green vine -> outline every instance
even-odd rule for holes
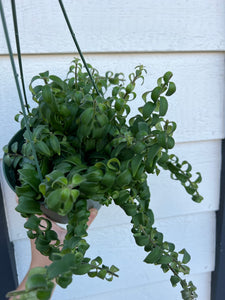
[[[168,152],[176,145],[172,135],[176,128],[176,123],[164,119],[168,109],[167,97],[172,95],[176,89],[175,84],[171,81],[172,73],[168,72],[158,79],[156,88],[142,94],[143,106],[139,107],[139,114],[128,119],[130,111],[129,101],[133,101],[137,96],[134,91],[139,80],[144,83],[145,66],[137,66],[134,72],[129,75],[127,85],[124,74],[109,71],[103,76],[90,65],[88,65],[101,97],[97,94],[87,73],[78,59],[74,59],[65,81],[47,71],[36,76],[31,81],[30,90],[37,105],[29,114],[30,127],[43,178],[41,183],[37,173],[29,138],[24,122],[24,118],[21,119],[21,126],[24,130],[24,139],[22,143],[16,142],[4,148],[5,152],[4,162],[18,174],[16,192],[19,198],[19,203],[16,210],[28,220],[24,223],[29,239],[35,239],[36,248],[44,255],[48,256],[52,262],[49,267],[33,269],[28,278],[25,291],[8,293],[8,296],[15,297],[20,294],[20,299],[50,299],[54,281],[65,289],[72,281],[72,275],[86,275],[110,281],[117,276],[118,268],[114,266],[108,267],[104,265],[100,257],[93,259],[86,257],[86,252],[89,246],[85,239],[87,235],[87,222],[89,215],[87,208],[87,200],[91,199],[107,206],[113,202],[122,208],[127,215],[131,217],[132,233],[138,246],[144,247],[147,255],[143,262],[161,266],[163,272],[171,271],[171,282],[174,287],[179,283],[182,289],[181,293],[184,300],[197,299],[196,288],[192,282],[187,282],[181,276],[189,273],[188,263],[191,257],[185,249],[177,252],[173,243],[165,241],[162,234],[154,226],[154,215],[149,206],[150,198],[147,174],[159,174],[162,169],[170,171],[172,179],[179,181],[195,202],[201,202],[202,198],[198,192],[198,185],[201,181],[201,175],[197,172],[197,178],[192,180],[191,165],[186,161],[180,162],[177,156]],[[68,218],[67,233],[62,245],[48,218],[40,217],[42,204],[48,209]],[[17,122],[22,113],[16,116]]]

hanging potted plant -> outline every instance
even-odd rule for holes
[[[176,128],[175,122],[168,121],[165,117],[168,107],[167,98],[175,92],[175,84],[171,81],[172,73],[168,72],[158,79],[157,85],[153,90],[144,92],[141,96],[144,104],[138,108],[139,114],[129,118],[130,109],[129,101],[135,101],[136,97],[135,88],[139,81],[144,81],[145,67],[137,66],[134,72],[129,75],[127,83],[123,74],[108,71],[105,75],[100,75],[98,71],[88,64],[89,70],[98,90],[94,88],[88,73],[78,59],[74,59],[65,80],[47,72],[41,73],[31,80],[30,90],[37,106],[31,110],[28,116],[30,129],[25,128],[25,119],[22,113],[16,116],[17,121],[21,115],[21,129],[5,149],[4,163],[6,177],[15,190],[19,198],[19,203],[16,209],[27,220],[24,225],[27,230],[28,238],[36,240],[36,247],[44,255],[48,256],[52,262],[50,266],[33,270],[28,279],[24,295],[35,294],[37,299],[50,299],[54,278],[61,287],[66,287],[71,283],[73,274],[94,277],[110,280],[117,275],[118,268],[114,266],[108,267],[102,264],[102,258],[89,259],[85,254],[89,246],[85,239],[87,235],[87,222],[89,214],[87,204],[90,199],[96,204],[109,206],[114,201],[131,219],[133,235],[137,244],[147,252],[144,262],[161,266],[163,272],[172,271],[171,282],[173,286],[182,284],[182,299],[195,299],[197,295],[193,284],[180,277],[189,273],[188,263],[191,257],[185,249],[177,252],[173,244],[164,240],[163,235],[154,226],[154,215],[149,206],[150,196],[148,181],[148,174],[158,175],[162,169],[170,171],[172,179],[179,181],[195,202],[200,202],[202,198],[198,192],[198,185],[202,179],[200,173],[193,181],[191,171],[191,165],[186,161],[180,162],[177,156],[169,153],[175,144],[173,134]],[[60,244],[57,235],[51,228],[51,221],[45,218],[46,226],[40,226],[43,211],[50,219],[68,223],[64,243]],[[31,145],[32,141],[40,167],[41,179],[38,174]]]
[[[188,263],[191,258],[185,248],[177,252],[173,243],[165,241],[162,234],[154,226],[154,214],[149,206],[150,198],[148,174],[158,175],[163,168],[171,173],[171,178],[179,181],[195,202],[201,202],[202,197],[198,192],[198,185],[202,180],[199,172],[194,180],[191,173],[192,166],[186,161],[180,162],[178,157],[170,153],[175,144],[173,136],[177,123],[169,121],[165,118],[168,107],[167,97],[171,96],[176,90],[175,84],[171,81],[172,73],[167,72],[157,80],[157,86],[153,89],[137,96],[135,90],[137,84],[144,81],[145,69],[142,65],[136,67],[126,80],[123,74],[109,71],[103,76],[94,68],[86,63],[80,50],[61,1],[59,2],[83,63],[75,57],[65,79],[52,75],[47,71],[32,78],[30,88],[36,107],[31,110],[26,104],[27,114],[23,103],[13,59],[1,2],[0,2],[1,14],[14,75],[21,103],[22,111],[15,117],[18,122],[20,117],[21,129],[4,148],[5,153],[3,162],[6,179],[20,200],[16,209],[26,220],[24,226],[30,239],[34,239],[38,251],[49,258],[52,262],[49,266],[35,268],[30,271],[25,290],[8,293],[14,299],[39,299],[46,300],[50,299],[54,285],[53,280],[65,289],[72,281],[72,276],[86,274],[91,277],[97,277],[111,281],[119,270],[116,266],[107,267],[102,262],[102,257],[89,258],[85,255],[89,245],[85,239],[87,235],[88,208],[94,206],[98,208],[102,205],[108,206],[113,202],[120,207],[131,218],[132,232],[137,245],[143,247],[147,254],[143,262],[161,266],[163,272],[173,272],[170,279],[173,286],[180,284],[182,288],[181,294],[184,300],[197,299],[196,288],[192,282],[188,282],[181,276],[189,273]],[[67,224],[65,239],[62,244],[53,228],[51,220]],[[143,98],[143,105],[138,108],[139,114],[129,118],[130,109],[129,102],[138,98]]]

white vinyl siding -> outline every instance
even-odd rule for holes
[[[143,64],[148,70],[144,86],[138,85],[137,91],[141,93],[154,87],[156,80],[168,70],[173,72],[177,90],[176,94],[168,98],[169,104],[168,119],[177,122],[175,137],[177,144],[171,152],[175,153],[183,160],[188,160],[193,166],[193,172],[201,171],[204,180],[200,185],[200,192],[205,198],[201,204],[194,203],[177,182],[171,180],[168,173],[164,171],[158,176],[149,176],[149,182],[151,193],[151,206],[155,212],[156,224],[165,234],[165,239],[175,243],[178,249],[186,248],[192,256],[190,278],[198,287],[199,300],[210,300],[211,273],[214,269],[215,251],[215,213],[219,206],[221,151],[221,141],[224,137],[224,96],[225,4],[224,0],[157,0],[130,1],[112,0],[92,0],[78,1],[66,0],[64,4],[68,12],[71,22],[87,61],[103,73],[109,70],[129,74],[137,64]],[[170,300],[181,299],[179,287],[173,289],[169,281],[169,274],[164,274],[158,266],[150,266],[142,262],[146,255],[141,247],[136,246],[130,232],[129,218],[116,205],[109,207],[103,207],[89,230],[88,242],[92,245],[86,254],[93,258],[100,255],[106,265],[114,264],[120,268],[119,277],[110,282],[85,276],[75,277],[67,291],[57,287],[52,300],[101,300],[105,299],[134,300]],[[18,19],[25,79],[29,102],[32,103],[28,88],[29,81],[36,74],[48,70],[54,75],[65,76],[69,65],[74,56],[75,48],[56,0],[19,0],[17,4]],[[14,120],[14,116],[20,109],[19,102],[2,30],[0,25],[0,123],[2,128],[0,138],[0,159],[3,155],[2,148],[20,127]],[[14,243],[18,277],[21,281],[29,266],[30,254],[29,243],[23,225],[24,220],[13,210],[16,205],[15,196],[4,180],[1,169],[1,178],[10,238]],[[3,0],[12,43],[15,50],[10,1]],[[132,104],[132,114],[135,114],[142,101],[139,96]]]

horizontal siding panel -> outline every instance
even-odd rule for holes
[[[186,1],[174,0],[167,1],[161,0],[156,1],[142,0],[141,2],[133,0],[122,1],[118,0],[111,1],[109,0],[77,1],[67,0],[65,4],[72,26],[77,35],[81,48],[85,52],[135,52],[142,51],[146,52],[153,51],[220,51],[225,49],[225,36],[224,34],[225,22],[224,16],[225,12],[225,4],[223,0]],[[70,53],[74,52],[74,46],[58,3],[58,1],[42,0],[36,1],[32,0],[22,0],[17,3],[19,31],[20,29],[21,48],[24,53]],[[10,1],[4,0],[3,2],[13,45],[15,44],[13,34],[13,30]],[[1,38],[0,47],[0,53],[3,54],[7,53],[5,41]],[[0,26],[0,36],[3,36],[3,30]]]
[[[116,278],[111,282],[102,281],[97,278],[88,278],[87,276],[75,277],[72,284],[66,291],[59,289],[59,295],[65,299],[72,299],[72,295],[76,294],[76,300],[85,297],[92,300],[92,296],[101,293],[112,293],[125,288],[129,289],[146,285],[153,286],[159,282],[169,280],[170,274],[168,273],[164,274],[158,266],[151,266],[142,262],[146,255],[141,247],[137,247],[130,233],[130,225],[121,225],[116,227],[97,229],[93,226],[89,231],[88,241],[91,245],[86,255],[93,258],[99,255],[103,258],[104,264],[109,265],[114,264],[120,268],[119,274],[119,278]],[[210,273],[214,268],[214,255],[215,217],[214,213],[203,213],[200,214],[157,220],[158,228],[164,232],[165,239],[173,242],[177,245],[177,249],[181,249],[184,247],[190,252],[192,259],[190,265],[192,272],[189,278],[194,281],[194,275],[201,273]],[[19,278],[20,281],[25,274],[29,264],[30,253],[28,240],[18,240],[14,242]],[[167,290],[170,295],[172,287],[167,283]],[[60,299],[56,292],[54,300]],[[199,298],[203,300],[208,298]]]
[[[136,286],[122,289],[114,291],[107,293],[99,294],[86,297],[82,297],[76,300],[79,300],[113,300],[117,299],[122,300],[150,300],[148,299],[157,300],[162,300],[167,299],[172,300],[176,299],[177,300],[181,300],[181,296],[179,287],[173,289],[169,281],[162,281],[155,283],[151,283],[147,285]],[[210,295],[211,273],[204,273],[202,274],[192,275],[191,278],[197,287],[198,300],[211,300]],[[61,300],[62,298],[66,300],[74,300],[74,296],[73,293],[68,293],[65,297],[65,291],[57,287],[55,293],[52,298],[52,300]]]
[[[224,112],[223,108],[224,92],[224,55],[216,53],[208,54],[199,54],[148,54],[130,55],[126,54],[122,55],[113,54],[97,55],[87,55],[87,60],[103,73],[109,70],[117,72],[123,71],[127,75],[134,70],[134,67],[140,64],[144,64],[148,70],[144,85],[137,84],[137,93],[140,94],[147,90],[151,90],[155,86],[157,78],[163,75],[166,71],[171,70],[174,74],[174,80],[177,86],[177,92],[169,100],[169,104],[168,119],[176,121],[178,126],[175,136],[177,142],[217,139],[223,138],[224,134]],[[14,121],[14,117],[19,110],[21,110],[9,60],[4,57],[0,57],[1,74],[0,75],[1,88],[0,93],[0,124],[7,126],[7,130],[0,137],[0,158],[2,155],[2,148],[17,130],[19,125]],[[56,75],[65,77],[70,63],[73,57],[72,55],[44,55],[42,56],[25,56],[23,60],[25,78],[27,87],[32,77],[37,74],[47,70]],[[131,102],[132,114],[138,113],[137,107],[143,105],[143,100],[138,97],[135,101]],[[30,92],[27,91],[29,100],[31,97]]]
[[[192,201],[191,196],[187,194],[179,182],[171,180],[167,171],[162,171],[158,177],[155,176],[149,177],[149,183],[151,194],[151,201],[150,206],[153,210],[157,219],[202,212],[214,211],[218,209],[219,203],[220,153],[220,142],[213,141],[209,142],[190,143],[178,144],[175,149],[176,150],[176,154],[180,156],[182,160],[187,159],[193,164],[193,173],[198,171],[202,172],[203,180],[200,186],[200,193],[204,196],[204,200],[199,204]],[[23,227],[24,220],[14,209],[16,205],[15,195],[8,186],[4,179],[2,169],[1,167],[1,177],[2,187],[7,214],[10,236],[10,240],[20,239],[25,237],[26,233]],[[122,224],[128,224],[131,220],[122,212],[121,208],[115,205],[111,205],[110,207],[102,207],[93,225],[96,228],[115,226]]]

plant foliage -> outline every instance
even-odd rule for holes
[[[16,192],[20,200],[16,210],[27,219],[25,226],[29,238],[34,239],[38,250],[44,255],[48,256],[53,263],[45,268],[36,268],[31,272],[26,285],[26,292],[11,292],[10,296],[20,294],[21,299],[32,299],[49,299],[53,286],[53,278],[64,289],[71,283],[73,274],[97,277],[111,281],[117,274],[118,268],[114,266],[108,267],[104,265],[100,257],[92,259],[85,256],[89,245],[85,239],[87,235],[87,222],[89,215],[86,204],[89,198],[107,206],[114,202],[131,218],[133,236],[138,246],[143,247],[146,252],[145,263],[159,265],[164,272],[172,271],[171,282],[174,287],[179,283],[182,288],[182,298],[186,300],[197,299],[196,289],[192,282],[187,282],[181,276],[189,273],[188,263],[191,257],[185,249],[177,252],[173,244],[164,240],[163,234],[154,227],[154,214],[149,206],[150,194],[148,183],[148,174],[159,174],[162,169],[170,171],[172,179],[178,180],[196,203],[203,199],[198,192],[198,185],[201,181],[201,175],[197,172],[197,178],[193,179],[191,171],[192,167],[187,161],[180,162],[177,156],[169,152],[175,145],[173,134],[176,128],[176,123],[165,119],[168,107],[167,97],[171,96],[176,90],[175,84],[171,81],[172,73],[168,72],[158,79],[156,88],[142,94],[143,104],[139,109],[139,114],[129,118],[130,109],[129,102],[137,97],[135,90],[138,81],[143,82],[146,71],[142,65],[136,67],[134,72],[129,75],[127,83],[123,74],[109,71],[103,76],[89,64],[89,68],[100,93],[93,88],[90,78],[78,59],[74,59],[65,80],[45,72],[33,77],[30,84],[30,90],[37,107],[33,108],[29,116],[29,124],[35,148],[40,164],[43,180],[39,178],[37,173],[28,133],[22,115],[21,126],[24,130],[24,142],[21,146],[16,142],[10,147],[5,147],[5,163],[19,171]],[[67,233],[62,246],[59,241],[58,237],[49,220],[39,216],[43,213],[39,207],[42,202],[46,207],[62,216],[68,216]],[[21,116],[17,114],[16,121]]]

